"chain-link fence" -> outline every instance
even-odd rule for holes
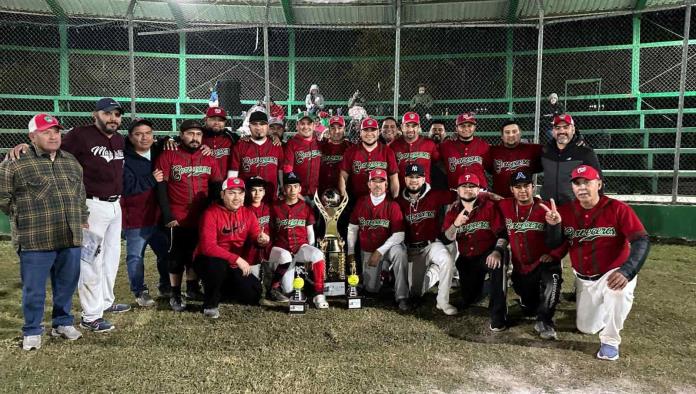
[[[349,122],[366,114],[380,118],[399,115],[413,108],[422,114],[425,132],[433,119],[443,120],[451,133],[457,113],[474,111],[479,119],[477,133],[491,143],[499,143],[499,126],[506,119],[517,118],[527,139],[543,143],[549,139],[551,105],[547,99],[552,92],[558,95],[558,105],[573,115],[586,142],[596,150],[606,175],[607,192],[643,196],[695,196],[696,190],[696,72],[691,58],[696,55],[696,43],[689,41],[684,53],[685,7],[662,11],[525,24],[489,21],[490,26],[369,27],[365,28],[293,26],[285,27],[194,26],[182,30],[175,23],[132,22],[132,35],[125,14],[122,20],[85,19],[0,12],[0,149],[4,150],[27,140],[25,128],[29,118],[40,111],[55,114],[68,127],[89,123],[95,99],[113,96],[125,106],[124,130],[134,115],[151,119],[159,133],[174,133],[181,119],[201,118],[219,81],[238,81],[240,106],[232,111],[234,129],[240,125],[245,111],[263,100],[267,93],[286,115],[288,132],[293,132],[295,114],[306,109],[305,98],[313,84],[324,97],[324,113],[345,115]],[[684,74],[685,98],[680,109],[679,93]],[[538,38],[543,29],[542,51],[538,51]],[[679,150],[679,162],[675,167],[675,150]],[[690,66],[682,75],[682,63]]]

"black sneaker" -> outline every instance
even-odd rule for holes
[[[182,299],[181,297],[173,296],[171,296],[169,304],[173,311],[177,312],[181,312],[185,310],[186,309],[186,305]]]
[[[204,299],[204,295],[201,291],[200,288],[191,288],[190,290],[188,287],[185,293],[185,297],[189,300],[196,301],[203,301]]]
[[[159,296],[162,298],[170,298],[172,295],[172,290],[170,285],[159,285],[158,288]]]

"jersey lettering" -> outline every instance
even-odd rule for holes
[[[174,165],[171,169],[171,178],[177,181],[180,181],[183,175],[188,175],[193,177],[203,175],[207,175],[211,174],[212,170],[210,166],[188,166]]]

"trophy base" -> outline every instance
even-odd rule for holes
[[[347,308],[350,309],[361,309],[362,307],[362,297],[356,296],[348,296],[347,299]]]
[[[345,296],[346,292],[346,285],[344,281],[339,281],[341,282],[335,281],[337,282],[325,282],[324,287],[324,294],[329,297]]]
[[[294,315],[301,315],[306,313],[307,307],[307,303],[303,301],[299,301],[291,300],[289,304],[289,314]]]

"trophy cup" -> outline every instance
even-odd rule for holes
[[[306,298],[303,293],[304,280],[301,276],[304,270],[303,263],[297,262],[295,269],[295,276],[293,282],[293,292],[289,304],[289,313],[292,315],[300,315],[305,313],[307,309]]]
[[[337,222],[340,215],[348,204],[348,197],[342,197],[336,189],[327,189],[322,194],[320,199],[316,192],[314,196],[314,201],[317,207],[324,219],[326,225],[326,229],[324,237],[318,241],[319,247],[324,254],[326,265],[326,274],[324,295],[328,296],[344,296],[346,292],[345,279],[346,281],[345,266],[344,240],[340,236],[337,229]]]
[[[348,277],[347,281],[349,286],[349,289],[347,295],[347,309],[360,309],[362,306],[362,298],[358,294],[357,290],[357,286],[359,283],[359,277],[356,272],[356,264],[354,256],[349,256],[350,271],[351,273]]]

